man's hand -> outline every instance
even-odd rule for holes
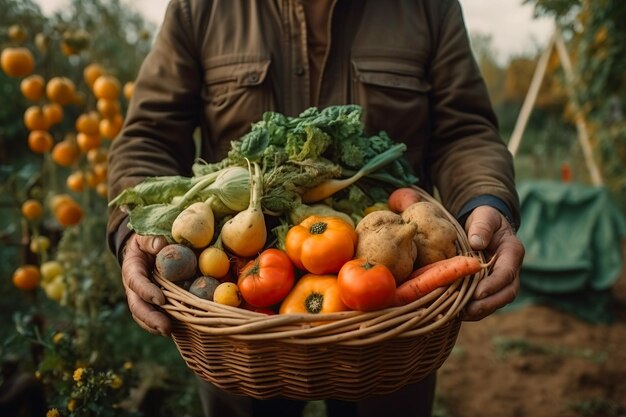
[[[167,243],[164,237],[144,236],[133,234],[128,239],[125,246],[122,264],[122,278],[130,311],[134,320],[145,330],[153,334],[160,334],[167,337],[171,332],[171,323],[168,317],[153,306],[165,304],[165,297],[162,291],[150,279],[150,273],[155,261],[155,256]]]
[[[519,273],[525,252],[523,245],[517,238],[513,229],[504,216],[495,208],[487,206],[480,206],[473,210],[466,222],[465,228],[467,232],[471,248],[475,250],[483,250],[488,257],[497,256],[489,274],[479,282],[472,298],[466,307],[463,319],[470,321],[480,320],[513,301],[517,295],[520,286]]]

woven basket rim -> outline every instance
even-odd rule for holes
[[[335,344],[353,346],[363,346],[380,343],[391,338],[413,337],[427,334],[456,318],[472,296],[477,284],[488,273],[484,269],[477,273],[459,280],[448,287],[440,288],[421,298],[403,306],[368,312],[350,311],[319,314],[281,314],[269,315],[237,307],[233,307],[202,299],[154,273],[153,278],[165,294],[166,304],[161,307],[170,315],[200,333],[209,336],[224,336],[243,341],[275,341],[291,344],[314,345]],[[420,188],[415,187],[423,201],[429,201],[439,207],[457,230],[457,254],[474,253],[484,262],[483,252],[472,251],[464,230],[458,222],[440,202]]]

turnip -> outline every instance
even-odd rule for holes
[[[212,277],[202,276],[195,279],[189,288],[189,292],[200,298],[211,301],[213,301],[214,293],[216,288],[220,285],[220,281]]]
[[[214,216],[210,205],[205,202],[197,202],[192,204],[185,209],[177,216],[172,224],[172,238],[178,243],[184,244],[195,249],[201,249],[207,247],[213,238],[214,232]]]
[[[155,267],[158,274],[163,278],[173,282],[183,281],[191,278],[195,275],[197,268],[197,258],[193,250],[186,246],[181,244],[171,244],[165,246],[157,253],[155,261]]]
[[[267,233],[265,220],[261,205],[261,198],[263,194],[263,187],[262,172],[258,163],[253,162],[254,174],[252,173],[252,169],[249,165],[250,177],[250,200],[248,208],[238,213],[223,225],[221,231],[221,237],[224,247],[238,256],[249,257],[256,255],[262,249],[266,242],[267,237]]]

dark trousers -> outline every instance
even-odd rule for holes
[[[432,413],[436,382],[436,373],[432,373],[421,381],[404,387],[390,394],[372,397],[354,402],[334,400],[326,400],[326,417],[378,417],[383,416],[406,417],[430,417]],[[228,393],[199,378],[199,391],[205,417],[300,417],[306,402],[293,400],[279,399],[260,400],[244,396]]]

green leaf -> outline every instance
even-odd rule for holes
[[[170,241],[172,241],[171,228],[174,220],[183,209],[179,206],[174,204],[153,204],[145,206],[138,206],[131,210],[129,218],[129,228],[142,235],[151,235],[164,236]]]
[[[313,126],[305,126],[303,132],[295,132],[288,135],[287,142],[285,147],[290,159],[294,161],[303,161],[307,159],[314,159],[320,157],[331,143],[331,140],[329,135],[323,132],[320,128]]]
[[[149,177],[131,188],[125,190],[109,203],[109,206],[116,205],[138,205],[140,206],[166,202],[177,196],[182,195],[192,187],[192,179],[188,177],[178,176],[163,176],[161,177]]]
[[[267,129],[255,129],[242,137],[239,150],[242,156],[252,161],[258,160],[269,144],[269,135]]]

